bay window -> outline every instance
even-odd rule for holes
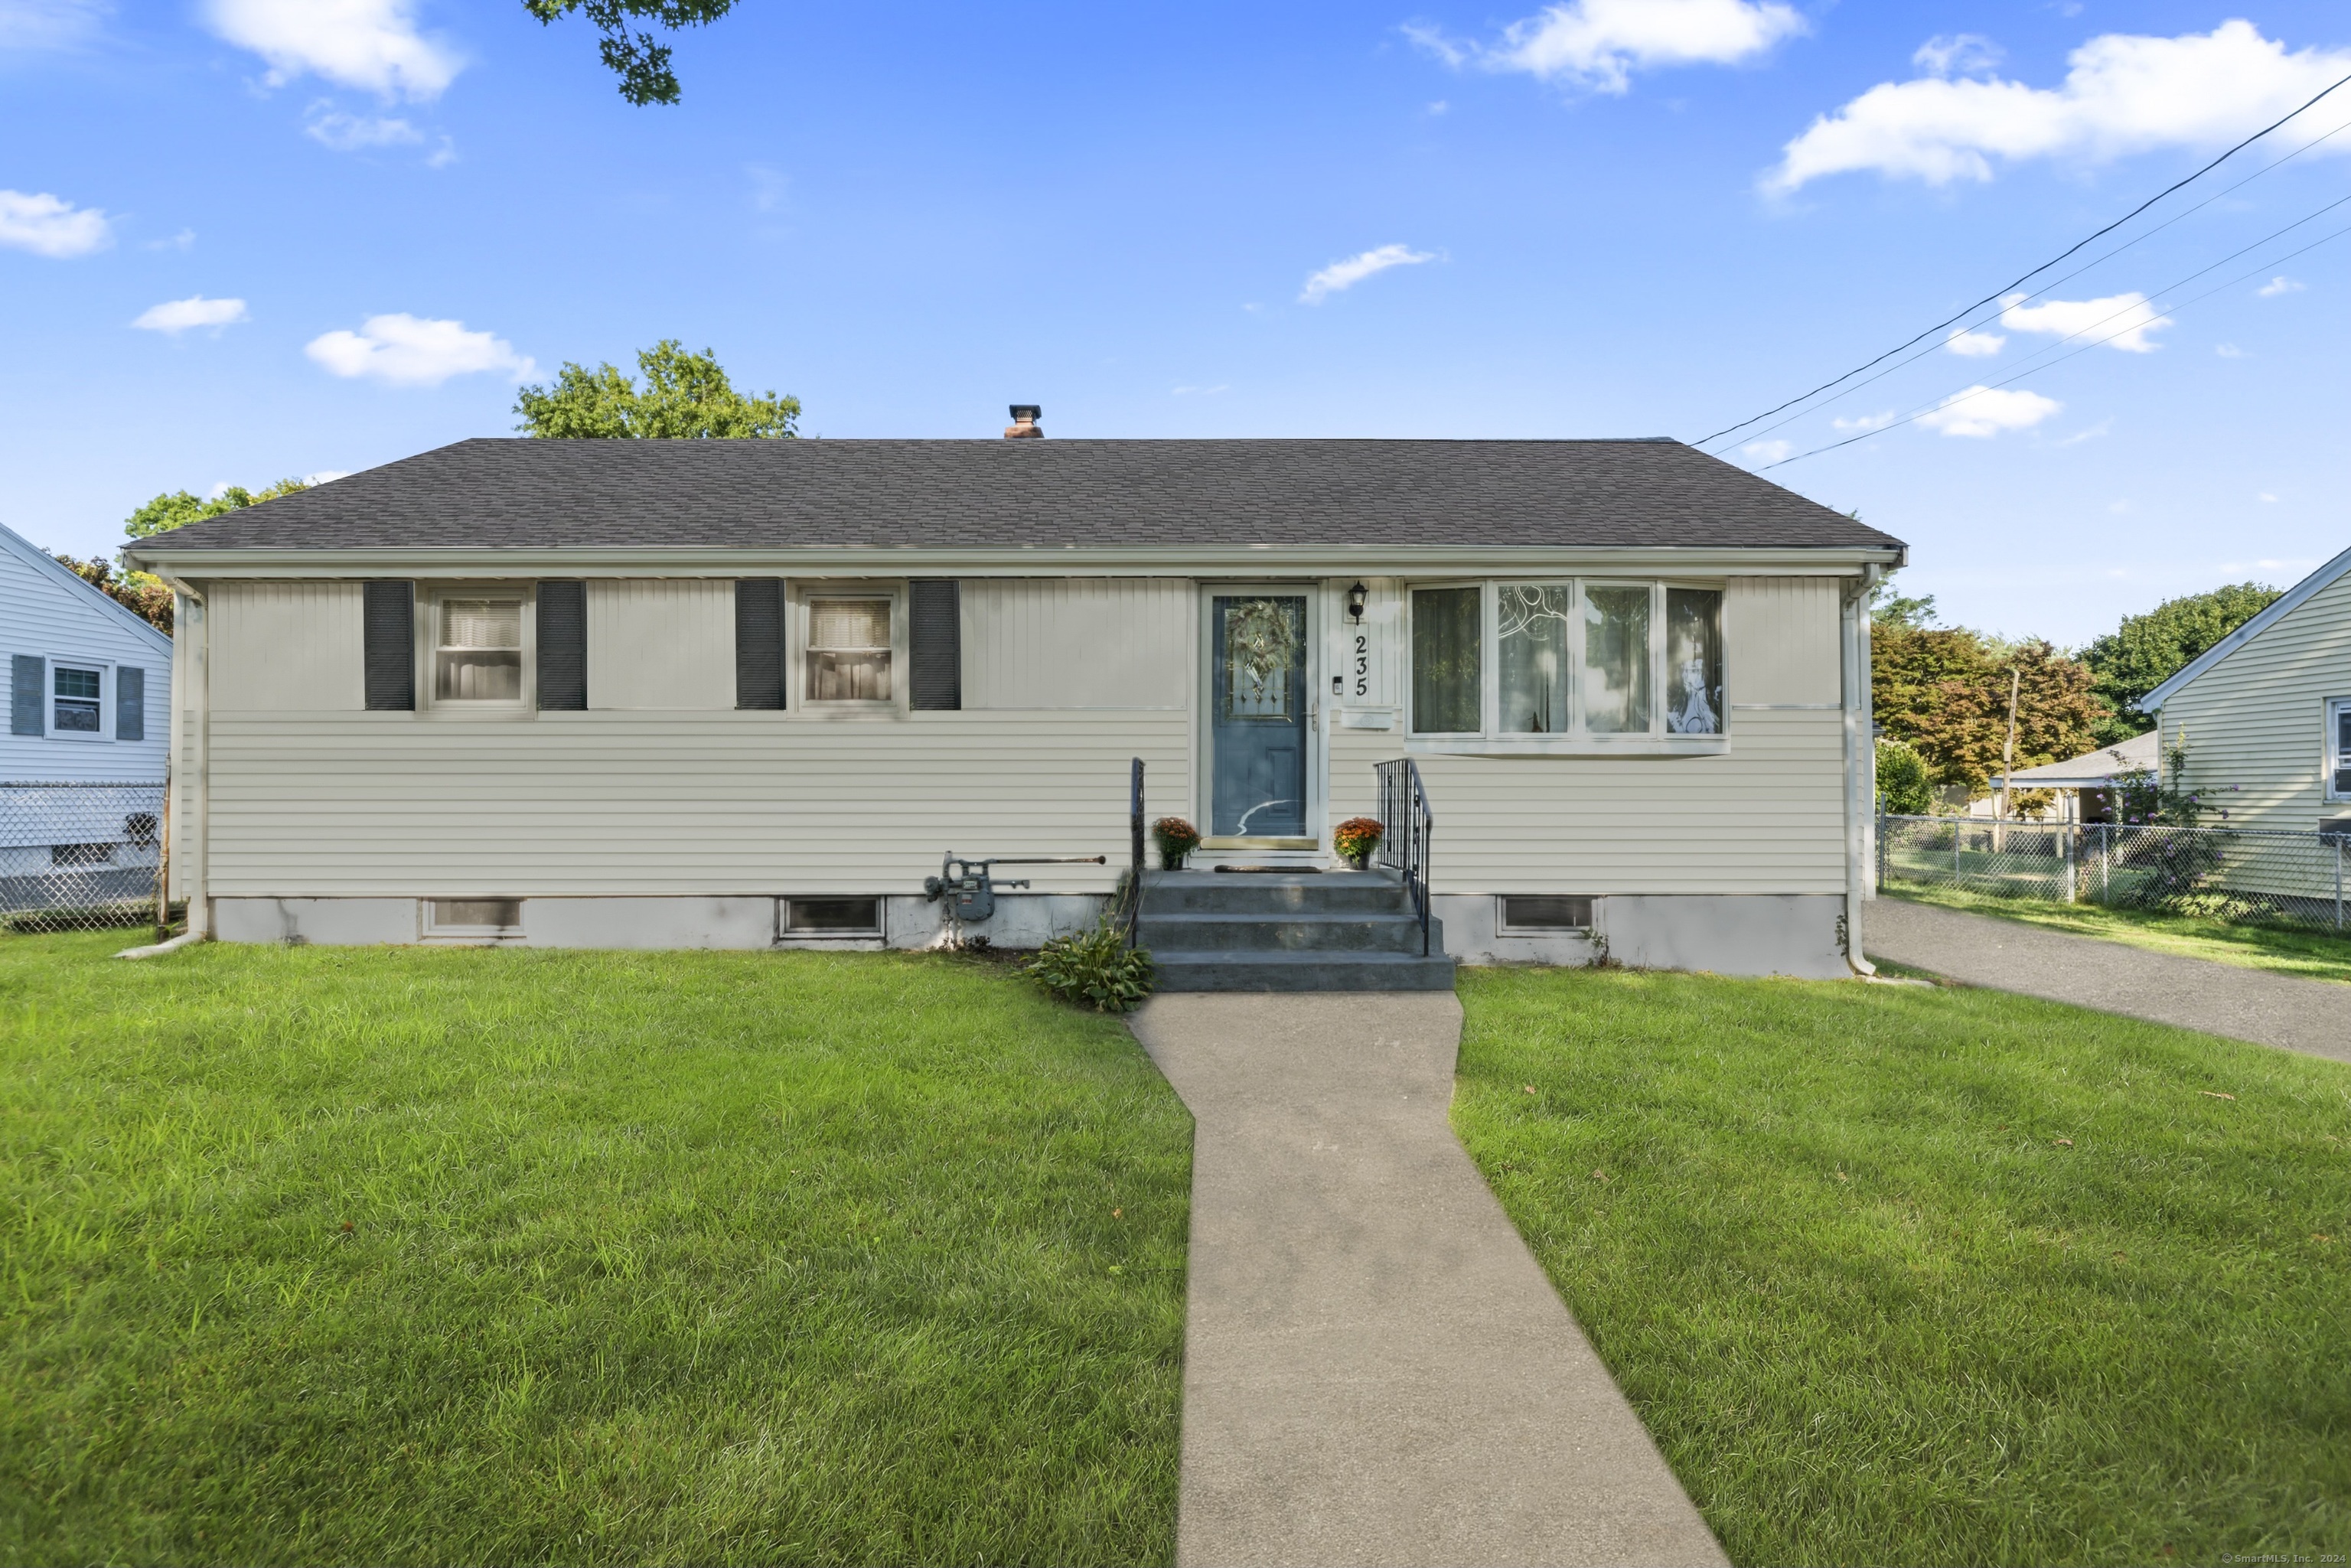
[[[1429,585],[1409,594],[1412,734],[1445,749],[1612,749],[1651,745],[1681,748],[1681,737],[1719,737],[1725,728],[1720,588],[1650,581],[1563,580]]]

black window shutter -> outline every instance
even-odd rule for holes
[[[379,711],[412,711],[415,708],[413,583],[402,580],[373,580],[364,583],[364,680],[366,709]]]
[[[910,706],[914,710],[950,711],[960,710],[960,637],[959,581],[950,579],[916,579],[910,581]]]
[[[118,666],[116,673],[116,737],[117,740],[140,741],[144,739],[144,669],[133,666]]]
[[[583,710],[587,708],[585,584],[580,580],[542,580],[537,586],[536,640],[538,664],[538,706],[543,710]]]
[[[39,655],[16,654],[12,657],[11,733],[19,736],[40,736],[47,733],[44,721],[46,660]]]
[[[780,710],[786,707],[786,660],[783,583],[781,579],[746,579],[736,581],[736,619],[737,706],[741,709]]]

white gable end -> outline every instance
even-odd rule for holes
[[[6,687],[9,725],[0,734],[0,782],[151,781],[163,778],[171,708],[172,641],[15,533],[0,528],[0,686]]]

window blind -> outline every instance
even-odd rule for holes
[[[910,582],[909,698],[914,710],[953,711],[960,709],[960,636],[959,580],[950,579],[914,580]]]
[[[413,583],[402,580],[371,580],[364,584],[363,616],[363,646],[365,707],[376,711],[412,711],[415,708]]]
[[[737,709],[783,710],[786,683],[783,583],[781,579],[744,579],[737,580],[735,622]]]
[[[536,624],[538,665],[538,706],[543,710],[583,710],[587,708],[585,583],[580,580],[548,580],[538,583]]]

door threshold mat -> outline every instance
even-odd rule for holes
[[[1311,865],[1218,864],[1213,868],[1214,872],[1220,873],[1270,874],[1320,874],[1324,868]]]

